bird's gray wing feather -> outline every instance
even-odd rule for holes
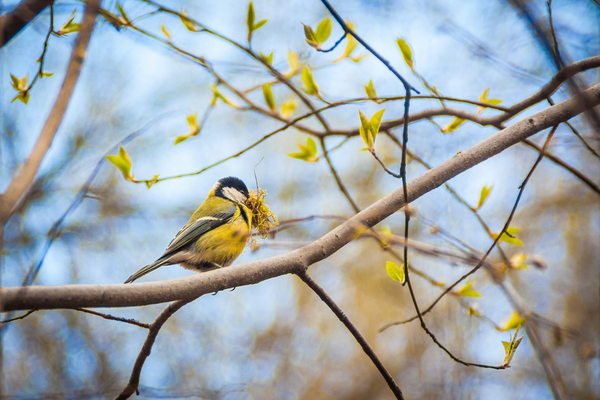
[[[202,217],[184,226],[168,246],[161,258],[171,255],[192,242],[194,242],[206,233],[226,223],[234,216],[237,209],[237,206],[233,206],[226,211],[214,215]]]
[[[216,228],[228,222],[236,214],[236,205],[224,212],[215,214],[214,216],[209,216],[201,217],[183,227],[169,245],[161,257],[151,264],[144,267],[128,278],[124,283],[130,283],[165,264],[169,263],[169,258],[187,245],[193,242],[211,230]]]

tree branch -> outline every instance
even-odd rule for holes
[[[195,299],[196,298],[190,298],[192,299],[179,300],[172,303],[164,310],[150,326],[148,334],[146,339],[135,362],[130,379],[127,385],[117,397],[116,400],[127,399],[134,393],[140,394],[138,390],[141,371],[146,359],[149,357],[153,345],[160,330],[166,321],[178,310]]]
[[[238,286],[253,284],[278,276],[291,273],[299,274],[307,267],[328,257],[356,238],[361,233],[394,213],[406,204],[400,187],[329,232],[319,239],[300,249],[275,257],[229,267],[184,278],[159,282],[124,285],[76,285],[49,287],[0,288],[0,295],[4,303],[4,311],[38,309],[86,307],[124,307],[146,305],[199,297],[200,295]],[[409,203],[440,186],[450,179],[542,130],[564,122],[590,108],[600,104],[600,83],[593,86],[580,95],[573,97],[539,112],[510,126],[451,158],[419,176],[408,184],[408,199]]]
[[[50,147],[66,111],[79,76],[91,35],[95,19],[98,12],[100,0],[87,0],[84,17],[80,25],[80,31],[76,39],[67,68],[64,80],[55,102],[32,150],[24,164],[13,176],[6,190],[0,197],[0,225],[3,225],[10,216],[13,209],[19,200],[26,192],[33,180],[44,157]]]
[[[310,287],[331,310],[350,332],[354,337],[362,348],[366,355],[370,358],[385,380],[397,399],[404,399],[401,390],[376,354],[362,335],[337,304],[327,294],[323,288],[319,285],[304,271],[298,275],[306,285]]]
[[[1,16],[0,17],[0,49],[9,41],[24,27],[28,24],[47,7],[53,4],[55,0],[22,0],[15,8]]]

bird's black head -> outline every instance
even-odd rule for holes
[[[220,197],[224,198],[236,203],[245,203],[249,197],[249,193],[247,188],[243,181],[236,177],[226,177],[219,180],[215,185],[212,190],[214,191],[214,195]]]

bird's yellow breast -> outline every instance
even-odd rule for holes
[[[216,228],[206,235],[201,236],[196,242],[196,247],[200,250],[198,254],[198,259],[193,261],[199,264],[205,262],[210,262],[222,267],[230,265],[243,251],[246,244],[251,235],[251,214],[247,207],[237,204],[238,209],[230,222]],[[245,212],[247,217],[247,222],[242,213]]]

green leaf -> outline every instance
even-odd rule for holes
[[[150,189],[154,184],[158,183],[157,180],[159,176],[158,174],[155,174],[151,180],[145,182],[148,189]]]
[[[104,9],[100,8],[99,11],[100,15],[106,19],[110,24],[118,30],[119,30],[125,25],[125,21],[120,17],[119,17],[112,13]]]
[[[255,14],[253,5],[252,1],[250,1],[248,6],[247,17],[247,23],[248,35],[249,41],[251,36],[254,29]]]
[[[179,14],[180,19],[182,23],[186,28],[189,31],[196,32],[200,32],[201,30],[199,26],[197,24],[187,17],[187,13],[186,11],[182,9]]]
[[[442,133],[451,133],[453,132],[464,123],[466,122],[466,119],[455,117],[454,119],[446,128],[442,129]]]
[[[268,64],[272,66],[273,55],[274,53],[275,52],[271,52],[268,56],[266,56],[261,52],[259,52],[260,55]]]
[[[19,100],[22,102],[26,105],[27,105],[30,98],[30,94],[28,91],[26,95],[25,92],[20,92],[13,98],[11,103],[13,103],[17,100]]]
[[[503,346],[505,351],[505,357],[502,366],[505,368],[509,367],[510,362],[511,362],[514,355],[524,336],[518,337],[518,333],[520,328],[520,324],[516,329],[514,336],[512,337],[510,342],[506,342],[502,341]]]
[[[521,316],[520,314],[515,311],[513,311],[511,315],[508,319],[503,325],[502,330],[506,331],[517,328],[526,322],[526,318]]]
[[[359,132],[361,137],[369,150],[373,150],[373,145],[372,136],[370,131],[371,125],[370,121],[363,112],[359,108],[359,116],[361,124],[359,128]]]
[[[352,52],[355,50],[358,45],[357,41],[352,35],[348,34],[346,39],[347,41],[342,58],[346,58],[350,57]]]
[[[305,38],[306,42],[312,47],[317,48],[315,49],[320,49],[320,47],[315,35],[315,34],[311,27],[308,25],[303,24],[304,28]]]
[[[397,40],[397,44],[401,52],[405,62],[411,69],[414,73],[414,67],[412,55],[412,51],[409,46],[404,39],[400,38],[398,39]]]
[[[271,85],[272,84],[266,84],[262,86],[264,98],[267,105],[271,111],[276,112],[277,108],[277,106],[272,92]]]
[[[372,80],[370,80],[368,85],[364,86],[365,87],[365,91],[368,98],[373,99],[377,97],[376,91],[373,85]]]
[[[516,253],[511,257],[509,261],[509,265],[511,269],[527,269],[528,267],[526,263],[527,258],[528,258],[527,254],[523,253]]]
[[[200,129],[197,120],[197,112],[193,114],[191,114],[186,116],[186,120],[188,123],[190,136],[196,136],[199,132]]]
[[[128,180],[132,180],[131,169],[132,164],[131,160],[129,156],[123,148],[124,147],[120,146],[118,156],[110,155],[105,157],[122,172],[125,179]]]
[[[349,57],[350,60],[356,63],[360,62],[362,60],[367,57],[368,57],[368,54],[364,54],[354,57]]]
[[[10,74],[11,78],[11,82],[14,89],[18,91],[21,91],[21,80],[12,74]]]
[[[499,240],[519,247],[522,247],[523,245],[522,241],[516,237],[516,235],[520,230],[520,228],[512,227],[508,227],[505,232],[501,235]],[[496,237],[499,235],[495,232],[492,236]]]
[[[175,140],[174,145],[177,145],[190,138],[192,136],[188,135],[179,135],[181,136],[177,136]]]
[[[478,210],[482,207],[490,193],[492,188],[493,188],[493,185],[488,187],[487,186],[483,186],[481,192],[477,207],[476,206],[476,210]]]
[[[489,99],[487,98],[489,91],[489,87],[483,91],[483,92],[479,99],[480,102],[485,103],[492,105],[497,105],[503,102],[499,99]],[[482,112],[486,107],[484,107],[480,106],[478,109],[478,113]]]
[[[197,126],[197,111],[196,113],[187,115],[186,118],[186,120],[190,129],[190,131],[192,131],[196,130]]]
[[[123,21],[127,24],[131,23],[130,22],[130,20],[126,14],[124,10],[120,4],[121,3],[117,3],[117,7],[122,17]]]
[[[396,263],[387,260],[386,265],[386,271],[389,277],[395,281],[402,283],[404,283],[405,279],[404,269],[399,267]]]
[[[286,118],[290,116],[292,114],[296,107],[296,101],[294,96],[293,96],[288,99],[288,100],[283,103],[282,102],[281,111],[281,115],[285,117]]]
[[[349,58],[351,54],[356,48],[358,46],[358,42],[356,40],[351,34],[347,34],[346,37],[346,46],[344,50],[344,52],[341,58],[339,59]],[[353,31],[354,29],[354,25],[351,21],[346,21],[347,26]]]
[[[332,28],[331,20],[328,18],[324,18],[318,25],[316,31],[314,34],[317,43],[320,44],[324,43],[329,37],[331,32],[331,26]]]
[[[290,71],[285,75],[290,76],[291,76],[296,73],[296,71],[300,68],[300,64],[299,57],[298,53],[293,52],[289,50],[288,51],[288,62],[290,66]]]
[[[188,124],[189,129],[189,133],[186,135],[181,135],[176,137],[175,139],[174,146],[192,137],[197,136],[200,132],[200,126],[198,125],[197,116],[197,111],[196,113],[187,115],[186,120]]]
[[[253,28],[253,31],[255,31],[259,29],[265,25],[268,21],[268,19],[264,19],[255,24]]]
[[[484,103],[487,102],[487,96],[489,92],[489,87],[485,89],[479,99],[479,101]]]
[[[119,152],[119,157],[122,159],[131,167],[132,163],[130,158],[128,154],[126,153],[125,149],[121,146],[120,145]]]
[[[359,132],[361,137],[367,146],[367,148],[371,151],[373,150],[376,137],[378,133],[383,113],[384,113],[385,109],[382,109],[374,114],[370,119],[359,109],[359,114],[361,125],[359,128]]]
[[[217,98],[221,99],[224,103],[228,105],[233,106],[233,104],[223,95],[222,95],[218,89],[218,86],[219,85],[215,84],[211,86],[211,89],[216,98]]]
[[[44,77],[50,77],[54,75],[54,73],[46,72],[42,72],[40,79]]]
[[[307,140],[307,148],[312,155],[316,156],[317,152],[317,147],[315,142],[313,138],[312,137],[308,137]]]
[[[312,73],[309,68],[305,66],[302,72],[302,79],[304,83],[305,87],[301,89],[306,93],[310,95],[316,95],[320,92],[319,91],[318,87],[314,81],[312,74]]]
[[[59,30],[53,32],[57,36],[61,36],[65,35],[69,33],[77,32],[79,29],[79,24],[73,22],[76,12],[76,10],[74,10],[69,19],[63,24]]]
[[[288,155],[291,157],[302,160],[308,162],[316,162],[317,160],[316,153],[317,155],[317,147],[315,141],[310,137],[308,137],[306,145],[299,144],[300,152],[296,153],[289,153]]]
[[[371,127],[371,132],[373,137],[373,141],[374,143],[379,130],[381,122],[382,116],[385,110],[385,108],[377,112],[372,116],[370,121]]]
[[[458,294],[463,297],[475,297],[479,298],[483,296],[480,293],[473,289],[474,283],[475,282],[469,282],[468,278],[466,283],[462,288],[458,290]]]
[[[470,297],[481,298],[482,296],[480,293],[473,289],[469,288],[470,289],[464,289],[464,288],[459,292],[460,296],[465,297]]]
[[[171,34],[167,29],[164,24],[161,24],[161,30],[165,35],[170,43],[171,40]]]

